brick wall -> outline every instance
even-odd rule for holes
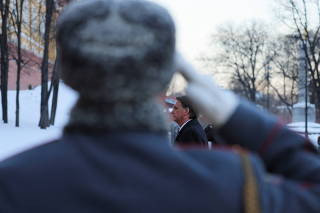
[[[23,66],[21,71],[20,82],[20,89],[23,90],[29,89],[29,87],[33,88],[41,84],[41,61],[42,59],[31,52],[24,50],[22,52],[23,62]],[[9,62],[8,85],[8,90],[15,90],[16,88],[17,72],[17,67],[16,63],[14,59],[16,56],[16,47],[10,43],[9,47],[10,51]],[[49,69],[50,70],[52,69],[53,65],[51,62],[49,65]],[[49,79],[50,79],[50,71],[49,70]]]

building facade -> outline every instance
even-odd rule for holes
[[[23,91],[25,89],[31,89],[41,84],[41,65],[44,48],[45,18],[46,9],[45,0],[24,0],[23,8],[21,32],[22,62],[22,66],[20,83],[20,87]],[[16,26],[15,28],[14,18],[9,18],[8,27],[8,38],[9,58],[8,89],[12,90],[16,89],[17,71],[16,59],[17,57],[17,36],[15,32]],[[54,2],[54,10],[52,18],[50,34],[49,53],[49,73],[52,68],[56,57],[55,32],[55,25],[58,14],[61,9],[66,3],[66,1],[60,0]],[[18,0],[11,0],[10,5],[10,10],[11,14],[16,14],[16,3],[22,3]]]

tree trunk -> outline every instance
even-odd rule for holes
[[[52,102],[51,109],[50,120],[50,124],[53,125],[54,125],[55,121],[56,113],[58,98],[59,84],[60,80],[59,67],[59,57],[56,58],[58,59],[56,59],[53,71],[52,80],[53,91]],[[58,54],[58,51],[57,52]]]
[[[21,42],[19,38],[18,41],[18,54],[17,67],[17,71],[16,88],[16,117],[15,126],[18,127],[19,127],[19,116],[20,104],[19,100],[20,88],[20,84],[21,66]]]
[[[17,28],[16,32],[17,38],[17,61],[16,59],[17,66],[17,70],[16,89],[16,117],[15,126],[18,127],[19,127],[20,119],[20,103],[19,99],[20,91],[20,80],[22,65],[21,43],[21,34],[22,20],[23,8],[24,0],[20,0],[20,4],[19,5],[18,0],[16,0],[16,9],[17,13],[16,18],[16,24]]]
[[[8,123],[8,103],[7,99],[8,81],[8,73],[9,67],[8,52],[7,29],[7,24],[9,12],[9,8],[10,0],[5,0],[5,1],[4,5],[2,0],[0,2],[0,9],[2,21],[2,25],[1,28],[2,32],[0,44],[1,44],[1,93],[2,113],[2,118],[4,122],[4,123]]]
[[[44,129],[48,127],[49,126],[49,122],[48,101],[48,64],[49,56],[48,58],[49,51],[50,33],[52,16],[53,12],[54,2],[53,0],[46,0],[46,9],[45,26],[44,45],[44,49],[42,62],[41,67],[41,98],[40,115],[40,119],[39,124],[40,128]]]
[[[315,96],[314,105],[315,103],[316,115],[316,122],[319,122],[320,114],[320,109],[319,111],[320,107],[320,89],[319,87],[315,87],[313,92]]]

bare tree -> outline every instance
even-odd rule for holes
[[[20,108],[20,103],[19,99],[20,89],[20,80],[21,72],[23,65],[22,53],[21,44],[21,38],[23,19],[23,14],[24,0],[14,0],[14,8],[11,13],[11,23],[14,28],[14,31],[16,36],[17,46],[16,55],[13,56],[16,62],[17,68],[16,90],[16,112],[15,126],[19,128]]]
[[[46,8],[45,23],[44,44],[44,48],[42,61],[41,68],[41,98],[40,115],[40,119],[39,124],[40,128],[47,128],[49,125],[49,117],[48,102],[49,98],[48,87],[49,62],[49,44],[51,39],[50,38],[51,27],[53,14],[55,3],[54,5],[54,0],[46,0]]]
[[[49,95],[53,90],[52,99],[51,109],[50,120],[50,124],[53,125],[54,125],[55,121],[56,113],[58,98],[59,87],[60,77],[60,67],[59,69],[60,64],[60,60],[59,56],[57,56],[55,62],[53,70],[53,72],[51,80],[51,85],[49,91]]]
[[[9,60],[8,57],[9,53],[8,44],[8,34],[7,36],[8,26],[9,10],[10,0],[0,0],[0,6],[1,20],[2,18],[1,25],[1,36],[0,40],[1,52],[1,92],[2,114],[2,118],[4,122],[4,123],[8,123],[8,103],[7,99],[8,81]]]
[[[49,91],[49,95],[52,93],[51,114],[50,112],[50,124],[54,126],[55,120],[58,101],[58,97],[60,80],[60,57],[59,52],[60,52],[57,46],[56,47],[56,59],[54,65],[52,74],[51,83]],[[55,8],[56,9],[55,11],[57,15],[58,16],[64,6],[70,2],[71,1],[63,0],[59,0],[54,3],[56,3]],[[54,34],[55,34],[55,32],[51,33]]]
[[[316,105],[317,119],[320,119],[320,72],[319,68],[320,58],[320,0],[308,0],[310,1],[302,0],[276,0],[281,9],[281,13],[280,19],[285,23],[289,30],[291,30],[292,34],[296,34],[299,39],[303,45],[306,57],[307,68],[311,78],[311,87],[314,99],[315,107]]]
[[[270,61],[270,66],[272,66],[272,81],[270,85],[273,91],[276,95],[281,103],[286,107],[290,115],[292,115],[292,108],[297,99],[297,95],[298,87],[297,89],[298,73],[298,66],[297,49],[296,38],[291,36],[278,36],[272,43],[272,48],[276,53],[272,61]]]
[[[214,36],[214,40],[218,45],[218,53],[214,56],[214,60],[218,65],[222,66],[224,70],[230,74],[230,84],[232,88],[252,101],[256,103],[256,95],[258,91],[262,89],[261,86],[265,80],[265,68],[272,58],[274,53],[268,49],[268,34],[263,25],[253,21],[248,24],[239,26],[237,27],[233,25],[225,25],[219,28],[217,32]]]

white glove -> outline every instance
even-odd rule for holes
[[[186,94],[190,99],[194,107],[200,111],[208,119],[217,127],[221,127],[226,123],[233,113],[237,107],[239,103],[239,101],[235,94],[230,91],[223,90],[216,85],[212,78],[208,78],[208,76],[202,75],[196,72],[194,68],[190,64],[185,61],[181,55],[177,53],[175,58],[176,62],[176,70],[182,74],[187,81],[188,85],[186,89]]]

